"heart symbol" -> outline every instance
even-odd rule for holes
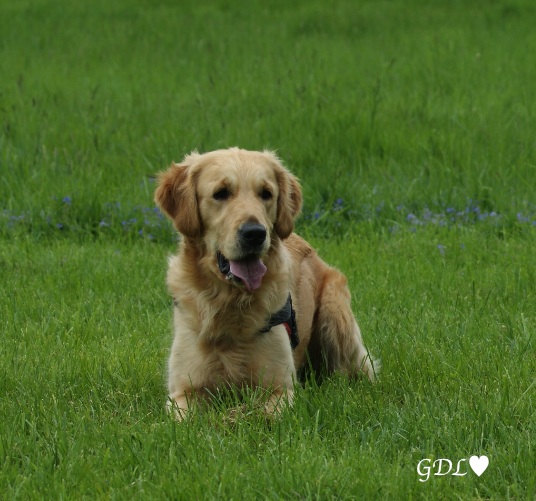
[[[487,468],[489,464],[489,460],[487,456],[484,455],[479,457],[477,456],[471,456],[469,461],[470,466],[474,472],[477,476],[481,476],[482,474]]]

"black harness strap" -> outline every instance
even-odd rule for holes
[[[270,316],[266,325],[259,333],[267,333],[273,326],[282,325],[286,328],[290,341],[292,349],[295,349],[299,343],[299,339],[297,325],[295,316],[295,312],[292,306],[292,301],[290,293],[287,300],[287,301],[281,310]]]

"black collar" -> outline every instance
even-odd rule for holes
[[[297,325],[295,316],[295,312],[292,306],[292,301],[290,293],[284,306],[277,312],[269,317],[267,324],[265,326],[259,333],[266,333],[273,327],[281,324],[286,328],[290,341],[292,349],[295,349],[299,343],[299,339]]]

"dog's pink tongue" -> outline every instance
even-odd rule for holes
[[[254,260],[242,261],[229,261],[230,265],[230,272],[235,276],[241,279],[245,284],[248,290],[253,291],[259,288],[262,282],[262,279],[267,270],[267,269],[260,259],[252,259]]]

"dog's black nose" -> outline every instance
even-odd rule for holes
[[[241,244],[245,250],[255,250],[261,248],[266,238],[267,233],[266,229],[263,225],[256,223],[247,223],[239,228],[238,233],[238,237]]]

